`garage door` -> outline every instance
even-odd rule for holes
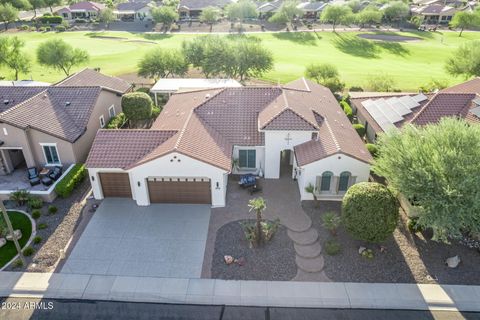
[[[174,179],[166,178],[164,179],[148,179],[148,185],[149,195],[151,203],[180,203],[203,204],[211,204],[210,179]]]
[[[128,173],[99,173],[100,180],[103,192],[104,197],[115,197],[130,198],[132,197],[130,183]]]

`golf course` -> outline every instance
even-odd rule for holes
[[[262,76],[263,80],[284,83],[302,76],[307,64],[327,62],[337,66],[342,80],[348,87],[355,86],[366,87],[370,76],[385,74],[395,80],[395,88],[406,91],[413,91],[435,79],[454,84],[465,80],[460,77],[454,78],[445,72],[445,62],[463,42],[480,39],[480,32],[464,32],[461,38],[457,32],[407,32],[395,33],[345,32],[335,33],[334,32],[261,33],[248,35],[260,39],[262,44],[271,51],[274,57],[274,69]],[[180,48],[182,41],[200,36],[189,34],[145,34],[122,32],[86,32],[77,31],[58,33],[21,32],[7,33],[1,36],[17,36],[25,41],[25,50],[33,61],[33,66],[30,74],[22,74],[21,79],[33,79],[39,81],[55,82],[65,77],[63,73],[39,65],[36,61],[35,53],[39,43],[52,38],[61,38],[75,47],[86,49],[90,55],[90,61],[85,65],[76,67],[75,71],[85,67],[100,68],[103,73],[119,76],[136,72],[138,63],[145,53],[156,46],[164,48]],[[6,79],[12,79],[13,73],[5,68],[0,68],[0,74]]]

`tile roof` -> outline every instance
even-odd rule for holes
[[[104,4],[88,1],[82,1],[84,2],[79,2],[72,4],[68,7],[71,10],[90,10],[99,11],[106,8]]]
[[[106,168],[125,168],[129,165],[141,159],[157,147],[174,135],[177,131],[140,130],[142,129],[130,130],[99,130],[92,145],[91,150],[86,162],[87,167]]]
[[[480,77],[477,77],[470,80],[444,89],[439,92],[446,93],[473,93],[480,94]]]
[[[231,169],[231,158],[234,145],[247,146],[264,145],[264,130],[299,130],[318,131],[320,139],[295,146],[295,152],[300,165],[307,164],[337,153],[348,154],[362,161],[369,162],[371,157],[332,94],[327,88],[302,79],[280,87],[248,87],[202,90],[173,94],[150,130],[155,131],[175,131],[176,133],[144,154],[142,159],[134,159],[125,168],[129,169],[172,152],[178,152],[228,171]],[[112,158],[117,158],[116,153],[128,153],[128,149],[122,151],[111,148]],[[89,162],[87,166],[92,167],[96,164]],[[97,159],[98,155],[94,154],[90,157]],[[128,142],[130,138],[122,138]],[[101,155],[108,159],[108,155]],[[92,153],[97,152],[93,148]]]
[[[45,87],[28,87],[6,86],[0,86],[0,113],[1,113],[19,104],[45,90]]]
[[[122,79],[115,77],[105,75],[92,69],[87,68],[70,76],[56,84],[58,86],[98,86],[115,91],[121,93],[125,93],[130,89],[132,85],[126,81]]]
[[[141,1],[137,2],[129,1],[128,2],[120,3],[116,6],[116,9],[119,11],[136,11],[144,8],[149,6],[150,1]]]
[[[74,142],[85,132],[90,116],[102,89],[99,87],[45,87],[39,93],[0,114],[0,121],[19,127],[23,129],[30,128],[52,135],[70,142]]]
[[[235,2],[232,0],[180,0],[179,7],[180,8],[184,7],[190,10],[200,10],[211,6],[212,7],[224,8],[225,7],[229,4]]]

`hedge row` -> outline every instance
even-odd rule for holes
[[[69,196],[77,185],[83,181],[87,174],[87,172],[84,164],[75,164],[74,166],[60,182],[55,186],[55,190],[58,196],[65,198]]]
[[[127,121],[127,120],[124,113],[120,113],[115,116],[111,118],[107,126],[107,129],[120,129],[124,126]]]
[[[63,18],[60,16],[43,16],[39,18],[39,21],[43,24],[60,24],[63,22]]]

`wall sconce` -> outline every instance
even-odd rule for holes
[[[142,186],[141,185],[140,181],[137,182],[138,187]]]
[[[93,176],[91,176],[91,180],[94,181],[95,181],[95,177]]]
[[[219,190],[220,189],[219,182],[216,182],[216,189]]]

